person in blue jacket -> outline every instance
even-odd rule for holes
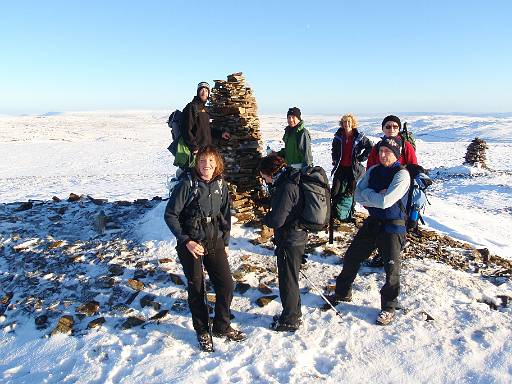
[[[343,268],[336,281],[335,293],[328,298],[334,306],[342,301],[352,301],[352,292],[351,288],[362,262],[368,258],[374,250],[378,249],[384,260],[384,267],[386,275],[386,281],[381,290],[381,310],[375,322],[380,325],[386,325],[393,321],[400,288],[400,253],[404,246],[406,233],[405,218],[405,209],[407,194],[410,184],[410,176],[408,171],[400,166],[399,160],[402,144],[399,138],[389,137],[382,140],[379,149],[379,163],[368,170],[356,187],[355,194],[355,200],[368,208],[369,215],[351,243],[344,257]]]

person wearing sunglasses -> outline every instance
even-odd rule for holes
[[[400,135],[400,131],[402,127],[401,121],[397,116],[389,115],[384,118],[382,122],[382,128],[384,135],[381,139],[395,137],[399,139],[402,143],[401,154],[399,159],[400,165],[414,164],[418,164],[415,149],[411,144]],[[368,169],[375,165],[379,164],[379,145],[381,144],[382,140],[375,145],[373,147],[368,157],[366,169]]]

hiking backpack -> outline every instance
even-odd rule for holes
[[[179,110],[174,110],[169,117],[167,123],[171,131],[172,141],[168,148],[168,150],[173,154],[171,155],[176,156],[176,153],[178,145],[178,141],[181,134],[181,128],[183,117],[183,113]]]
[[[399,133],[402,138],[404,143],[403,144],[405,147],[405,141],[408,141],[413,147],[416,151],[416,143],[412,132],[408,130],[408,123],[404,121],[403,128]],[[402,148],[402,153],[404,149],[405,148]]]
[[[304,208],[299,219],[299,227],[311,231],[319,231],[328,227],[331,211],[329,182],[325,170],[319,166],[308,166],[300,170],[300,178],[299,185],[304,197]]]
[[[421,212],[424,211],[428,199],[426,193],[427,188],[432,184],[432,181],[428,175],[428,172],[421,166],[413,164],[409,164],[398,169],[407,169],[410,175],[411,181],[407,196],[407,202],[404,208],[400,201],[400,208],[406,216],[406,226],[409,231],[417,228],[418,220],[423,224],[426,224],[423,220]]]

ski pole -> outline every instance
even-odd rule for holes
[[[204,264],[203,260],[204,256],[201,256],[201,262],[202,272],[203,282],[204,300],[206,311],[208,322],[208,331],[210,338],[210,339],[212,346],[212,352],[214,352],[213,336],[212,331],[212,321],[210,321],[209,307],[207,294],[206,285],[206,276]]]
[[[323,299],[336,313],[341,319],[342,317],[341,313],[332,305],[332,304],[325,296],[322,292],[307,276],[301,269],[300,272],[301,274],[308,282],[320,295]]]

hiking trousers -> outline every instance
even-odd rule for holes
[[[205,268],[208,273],[216,295],[215,308],[215,315],[213,321],[213,329],[220,332],[225,331],[230,324],[230,307],[233,296],[233,281],[228,262],[224,244],[222,239],[217,239],[215,247],[208,247],[208,252],[203,258]],[[201,263],[201,258],[196,258],[189,252],[184,244],[176,247],[179,259],[182,265],[184,273],[187,279],[188,301],[189,306],[192,316],[193,326],[196,331],[200,333],[208,330],[208,315],[207,308],[204,298],[204,292],[203,273]]]
[[[345,297],[350,293],[351,288],[362,262],[368,258],[375,249],[379,249],[379,254],[382,255],[386,277],[385,285],[380,289],[381,299],[381,310],[394,311],[397,305],[397,300],[400,290],[400,253],[405,243],[405,234],[388,233],[384,231],[381,223],[373,221],[367,219],[364,224],[357,233],[345,254],[343,264],[343,268],[336,280],[336,294]]]
[[[275,252],[277,259],[279,286],[279,291],[283,309],[280,319],[280,323],[294,324],[302,317],[301,308],[301,302],[299,288],[299,280],[300,268],[305,249],[305,245],[299,245],[297,246],[277,246]]]

